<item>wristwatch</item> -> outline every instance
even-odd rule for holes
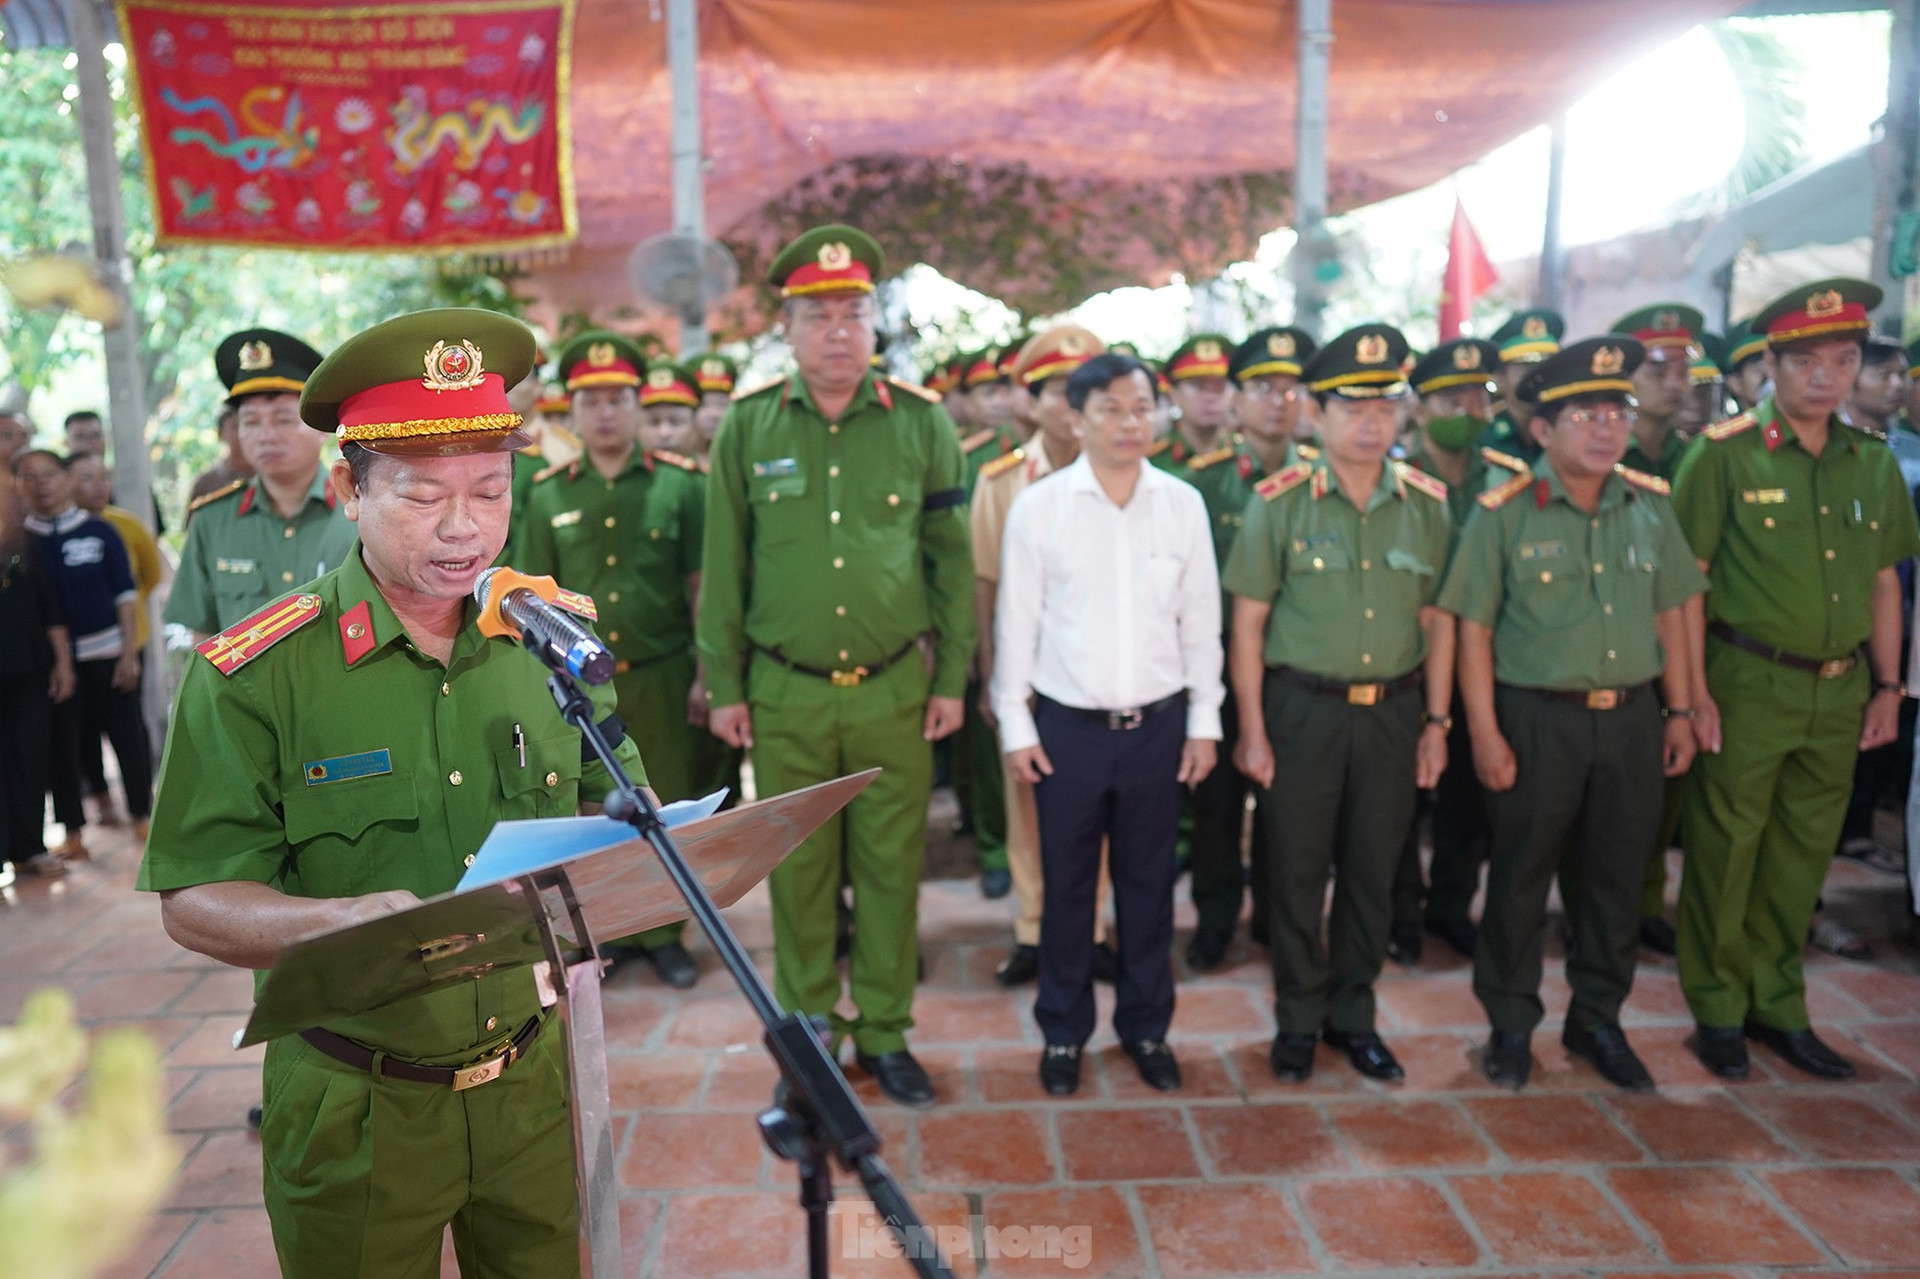
[[[1679,718],[1691,720],[1696,716],[1693,707],[1668,707],[1663,710],[1663,716],[1670,718]]]
[[[1892,692],[1904,699],[1908,694],[1908,689],[1905,683],[1891,680],[1880,680],[1875,682],[1874,687],[1875,692]]]
[[[1450,715],[1437,715],[1427,711],[1424,716],[1425,724],[1442,727],[1443,732],[1450,732],[1454,721]]]

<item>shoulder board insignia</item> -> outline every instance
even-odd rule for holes
[[[963,453],[970,453],[998,438],[997,432],[991,428],[987,428],[968,436],[960,442]]]
[[[1533,476],[1529,468],[1516,475],[1494,488],[1480,494],[1476,500],[1483,507],[1490,510],[1497,509],[1528,488],[1533,483]]]
[[[787,377],[783,376],[737,391],[733,397],[736,401],[759,395],[777,388],[782,388],[786,385]]]
[[[1481,447],[1480,454],[1486,462],[1516,473],[1530,469],[1527,463],[1521,458],[1490,447]]]
[[[889,384],[929,403],[940,403],[943,397],[939,393],[921,385],[906,381],[890,375],[884,380]]]
[[[1188,463],[1189,471],[1200,471],[1219,463],[1234,458],[1236,450],[1231,446],[1225,446],[1195,457]]]
[[[551,465],[536,472],[533,477],[533,483],[537,484],[545,481],[568,470],[570,464],[562,462]]]
[[[195,512],[212,503],[228,496],[246,486],[248,479],[237,479],[227,485],[212,491],[192,501],[188,507],[189,512]]]
[[[1312,475],[1314,468],[1309,462],[1297,462],[1256,483],[1255,490],[1265,500],[1271,501],[1304,482]]]
[[[564,609],[590,621],[597,621],[597,608],[591,596],[562,589],[554,595],[553,603]]]
[[[1449,488],[1444,482],[1404,462],[1395,462],[1395,471],[1402,483],[1436,500],[1445,502]]]
[[[1311,461],[1317,460],[1321,455],[1321,450],[1317,446],[1305,443],[1295,445],[1296,456]]]
[[[1670,485],[1668,481],[1657,476],[1628,467],[1623,464],[1616,464],[1614,471],[1630,484],[1663,496],[1670,495]]]
[[[1149,458],[1156,457],[1167,450],[1172,444],[1171,436],[1166,436],[1156,441],[1145,450],[1145,456]]]
[[[695,460],[673,451],[661,449],[652,450],[652,456],[658,461],[692,472],[698,472],[699,468],[698,464]]]
[[[1701,433],[1708,438],[1717,442],[1731,438],[1751,429],[1757,425],[1757,420],[1751,412],[1746,412],[1704,429]]]
[[[319,618],[324,610],[319,596],[312,594],[295,594],[278,600],[198,646],[197,650],[224,675],[229,677],[284,638]]]
[[[1888,432],[1857,424],[1850,424],[1854,430],[1872,439],[1886,444],[1889,440]]]
[[[983,480],[993,479],[1017,467],[1025,458],[1024,450],[1017,448],[1011,452],[1001,455],[983,465],[980,469],[979,478]]]

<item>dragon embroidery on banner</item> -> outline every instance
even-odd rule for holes
[[[492,142],[503,139],[513,145],[532,139],[544,124],[545,104],[533,99],[522,100],[517,109],[508,103],[477,98],[469,100],[463,109],[429,115],[422,91],[410,89],[390,108],[394,124],[384,134],[395,158],[395,171],[409,176],[428,164],[450,139],[455,145],[454,169],[464,172],[474,170]]]
[[[267,170],[296,171],[315,156],[319,139],[319,129],[304,123],[300,96],[280,86],[265,86],[252,89],[240,99],[237,115],[215,97],[184,99],[169,87],[161,91],[164,104],[186,117],[208,114],[214,116],[226,135],[222,139],[201,128],[178,127],[169,132],[170,141],[182,145],[199,145],[215,155],[232,160],[246,173],[259,173]],[[263,105],[285,102],[280,124],[274,126],[258,114]]]

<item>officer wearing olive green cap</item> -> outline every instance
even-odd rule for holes
[[[1537,446],[1518,418],[1525,410],[1517,404],[1516,387],[1532,366],[1558,351],[1565,328],[1565,320],[1553,310],[1539,308],[1516,311],[1492,334],[1491,341],[1499,349],[1500,361],[1493,379],[1502,404],[1490,427],[1477,443],[1530,462],[1537,454]]]
[[[319,459],[324,441],[300,423],[299,391],[322,357],[301,340],[270,329],[250,329],[228,336],[215,351],[215,369],[229,392],[227,404],[237,410],[239,448],[256,473],[196,500],[191,506],[187,536],[164,615],[166,622],[185,626],[203,638],[251,614],[269,600],[341,564],[354,539],[351,527],[340,514],[332,484]]]
[[[1682,420],[1689,436],[1705,426],[1724,419],[1730,415],[1726,408],[1727,342],[1721,335],[1702,330],[1698,335],[1700,346],[1690,368],[1693,394],[1690,410]]]
[[[1704,329],[1704,317],[1695,307],[1669,302],[1642,308],[1616,320],[1610,332],[1634,338],[1646,353],[1633,374],[1633,436],[1622,463],[1630,468],[1671,480],[1692,430],[1698,425],[1691,416],[1695,401],[1692,368],[1703,349],[1700,336]]]
[[[1177,347],[1164,366],[1170,386],[1173,406],[1178,415],[1173,432],[1150,447],[1148,457],[1155,466],[1184,478],[1191,459],[1212,452],[1226,442],[1235,385],[1228,378],[1229,358],[1235,343],[1216,332],[1192,335]]]
[[[781,252],[770,269],[798,372],[733,403],[715,441],[698,637],[711,696],[710,727],[725,743],[751,750],[759,786],[774,794],[876,765],[886,771],[771,875],[776,995],[788,1010],[832,1018],[836,1039],[851,1034],[858,1062],[891,1098],[910,1105],[933,1101],[931,1081],[907,1049],[917,957],[917,900],[932,770],[931,742],[957,730],[975,635],[963,465],[953,425],[930,391],[874,373],[874,289],[883,261],[874,240],[854,228],[829,224],[805,233]],[[854,891],[849,972],[854,1017],[836,1011],[844,992],[835,960],[835,902],[845,873]]]
[[[1259,484],[1222,580],[1235,597],[1230,659],[1240,732],[1233,762],[1265,791],[1272,906],[1270,926],[1277,1028],[1268,1059],[1279,1078],[1302,1082],[1312,1071],[1317,1035],[1346,1052],[1356,1069],[1374,1079],[1399,1080],[1403,1071],[1375,1031],[1373,984],[1386,953],[1395,867],[1414,809],[1416,787],[1432,787],[1444,770],[1453,652],[1452,619],[1433,607],[1451,536],[1445,484],[1389,457],[1405,395],[1406,340],[1392,327],[1371,323],[1348,331],[1323,346],[1302,371],[1321,427],[1322,457],[1287,467]],[[1334,899],[1327,943],[1321,941],[1328,870],[1334,870]],[[1287,760],[1287,776],[1276,781],[1276,756]]]
[[[1843,820],[1857,753],[1893,740],[1903,691],[1898,665],[1901,634],[1899,564],[1920,552],[1913,507],[1890,450],[1840,418],[1882,290],[1866,281],[1836,279],[1800,286],[1767,305],[1752,323],[1767,334],[1766,367],[1775,389],[1754,411],[1705,430],[1689,447],[1674,485],[1675,512],[1710,580],[1702,626],[1690,627],[1700,756],[1693,767],[1683,821],[1686,850],[1677,922],[1680,980],[1698,1027],[1695,1050],[1714,1074],[1740,1078],[1749,1070],[1743,1030],[1801,1070],[1825,1078],[1849,1078],[1855,1069],[1810,1031],[1801,964],[1808,926]]]
[[[398,317],[348,340],[314,371],[301,397],[301,418],[343,443],[332,479],[360,538],[340,565],[203,644],[184,672],[138,887],[160,893],[168,933],[191,949],[242,968],[271,968],[285,939],[353,924],[452,889],[497,820],[568,816],[609,792],[609,777],[553,706],[545,668],[508,636],[482,631],[470,594],[507,538],[511,450],[525,443],[505,394],[532,366],[533,336],[518,320],[479,310],[447,309]],[[261,1134],[265,1199],[281,1273],[292,1278],[435,1276],[449,1226],[463,1275],[578,1275],[579,1247],[564,1052],[529,969],[490,975],[271,1042],[266,1048]],[[609,689],[593,699],[637,780],[640,756],[619,734]]]
[[[1556,868],[1576,848],[1581,869],[1564,905],[1574,933],[1566,968],[1573,995],[1562,1038],[1569,1051],[1590,1061],[1610,1083],[1639,1092],[1653,1083],[1621,1030],[1618,1016],[1634,976],[1643,867],[1652,855],[1661,811],[1661,777],[1683,773],[1693,755],[1683,604],[1706,588],[1666,499],[1666,481],[1619,464],[1631,435],[1632,374],[1644,355],[1638,340],[1613,335],[1572,343],[1530,371],[1517,389],[1543,453],[1532,468],[1478,498],[1439,600],[1459,620],[1460,692],[1469,726],[1472,764],[1489,793],[1492,839],[1485,910],[1475,956],[1475,988],[1493,1027],[1483,1066],[1491,1082],[1521,1088],[1531,1072],[1530,1034],[1544,1014],[1539,994],[1548,895]]]
[[[1728,350],[1726,361],[1729,392],[1740,412],[1752,411],[1762,397],[1767,383],[1766,365],[1763,357],[1767,348],[1765,333],[1754,330],[1750,319],[1732,325],[1727,336]]]

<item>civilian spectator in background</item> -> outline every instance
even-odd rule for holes
[[[229,404],[222,408],[218,420],[218,434],[225,451],[220,461],[196,477],[190,489],[185,523],[190,526],[193,505],[198,499],[252,477],[255,469],[245,457],[240,446],[238,408]]]
[[[109,439],[103,419],[97,411],[83,410],[69,413],[63,424],[68,459],[84,456],[99,458],[105,466],[109,450]],[[164,535],[166,527],[159,513],[158,504],[150,487],[148,497],[154,520],[155,535]],[[109,500],[114,500],[110,491]]]
[[[30,445],[34,430],[32,423],[22,414],[0,410],[0,471],[11,477],[12,460]]]
[[[42,569],[37,541],[23,527],[21,505],[9,472],[0,472],[0,884],[11,879],[14,868],[42,875],[64,875],[65,864],[47,853],[43,842],[49,722],[52,704],[72,697],[75,680],[67,633],[51,585]]]
[[[37,538],[40,557],[71,635],[77,690],[75,697],[58,705],[53,716],[50,766],[56,818],[65,828],[65,839],[55,855],[83,860],[88,854],[80,834],[85,824],[77,746],[88,724],[101,724],[111,741],[119,764],[129,815],[144,840],[151,799],[151,757],[138,694],[140,671],[136,638],[137,593],[123,542],[108,523],[81,510],[72,500],[70,481],[61,459],[46,450],[29,450],[16,459],[15,470],[28,511],[24,526]]]

